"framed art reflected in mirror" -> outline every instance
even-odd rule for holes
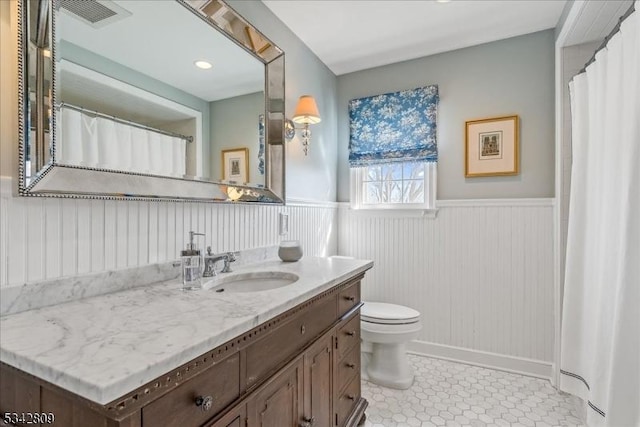
[[[222,180],[226,182],[243,183],[248,181],[249,150],[246,148],[238,148],[236,149],[232,149],[222,150]]]

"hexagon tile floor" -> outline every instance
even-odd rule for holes
[[[409,390],[397,390],[381,387],[363,380],[362,394],[369,402],[365,427],[452,426],[518,426],[539,427],[562,426],[583,426],[578,414],[578,399],[567,394],[558,392],[545,380],[479,367],[409,354],[409,360],[415,371],[415,382]]]

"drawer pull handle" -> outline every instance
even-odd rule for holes
[[[315,420],[313,416],[311,417],[304,417],[302,422],[299,425],[299,427],[310,427],[314,426],[315,422]]]
[[[355,336],[356,332],[354,331],[348,331],[347,330],[346,335],[351,336]]]
[[[301,328],[301,334],[304,335],[306,331],[306,329],[304,325],[302,325]]]
[[[353,395],[347,395],[347,397],[346,395],[347,399],[354,401],[355,401],[356,397]]]
[[[355,368],[355,364],[353,363],[346,363],[346,367],[353,369]]]
[[[350,301],[355,301],[355,296],[345,296],[344,299]]]
[[[195,400],[195,402],[196,406],[200,407],[203,412],[209,411],[212,408],[213,404],[213,400],[212,396],[198,396]]]

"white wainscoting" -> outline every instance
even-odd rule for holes
[[[374,267],[363,281],[363,299],[395,303],[409,306],[421,311],[424,326],[418,340],[409,347],[417,352],[546,377],[551,375],[554,337],[553,308],[553,199],[548,199],[485,200],[441,201],[437,203],[439,210],[435,219],[423,217],[398,217],[353,211],[343,204],[339,210],[338,254],[375,260]]]
[[[329,256],[337,252],[337,204],[293,202],[286,206],[245,205],[167,202],[118,201],[12,197],[10,193],[10,179],[2,178],[0,197],[0,288],[42,280],[146,265],[178,259],[180,250],[185,247],[190,229],[206,233],[206,238],[198,243],[201,249],[211,244],[213,252],[240,250],[275,245],[282,239],[300,239],[305,255]],[[281,237],[278,228],[278,215],[281,211],[289,214],[289,234]]]

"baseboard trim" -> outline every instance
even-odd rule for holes
[[[552,375],[552,363],[543,361],[487,352],[472,349],[450,346],[421,341],[411,341],[408,345],[408,352],[414,354],[437,358],[494,369],[529,376],[550,380]]]

